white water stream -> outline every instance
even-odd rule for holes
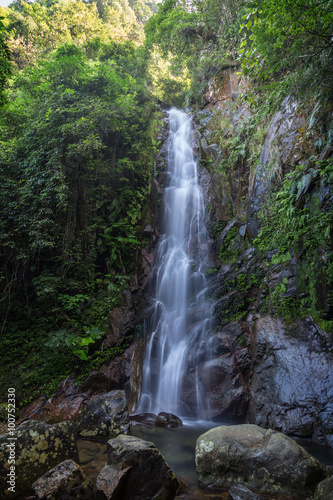
[[[162,411],[171,412],[181,416],[209,417],[209,406],[200,387],[200,364],[206,357],[206,342],[210,324],[211,313],[210,306],[206,299],[206,280],[204,272],[208,265],[207,234],[205,223],[205,212],[202,191],[198,182],[197,164],[195,160],[191,143],[192,135],[191,122],[186,113],[173,108],[169,113],[170,128],[167,166],[171,184],[165,190],[165,205],[164,222],[167,233],[161,237],[156,258],[156,290],[154,298],[154,311],[147,327],[147,347],[143,365],[141,397],[136,411],[158,413]]]

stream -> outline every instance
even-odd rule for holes
[[[131,430],[131,434],[154,443],[161,452],[176,475],[187,487],[185,491],[176,497],[177,499],[190,500],[228,500],[228,493],[221,491],[208,491],[200,488],[197,481],[196,474],[194,456],[195,444],[198,437],[211,428],[222,424],[221,422],[197,421],[186,420],[183,426],[172,430],[156,427],[150,428],[139,425],[132,426]],[[80,464],[86,474],[91,480],[95,481],[98,474],[107,461],[107,447],[105,442],[98,442],[79,440],[78,444]],[[319,460],[323,464],[333,466],[333,449],[318,445],[304,439],[297,439],[298,443]],[[273,498],[276,500],[280,497],[272,497],[268,496],[265,498]]]

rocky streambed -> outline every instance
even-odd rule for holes
[[[29,499],[80,499],[147,500],[152,499],[171,500],[175,497],[194,500],[210,498],[259,499],[255,496],[264,495],[268,498],[278,498],[282,496],[295,499],[310,498],[317,500],[332,499],[333,468],[322,464],[292,439],[282,433],[254,425],[220,425],[211,429],[214,424],[207,422],[194,425],[187,422],[183,425],[179,419],[171,415],[129,417],[124,391],[113,391],[97,397],[79,414],[75,422],[66,421],[51,425],[33,420],[24,421],[13,433],[0,436],[0,498],[8,498],[8,488],[13,480],[14,488],[10,490],[10,498]],[[84,436],[90,441],[81,441]],[[98,438],[98,443],[90,440]]]

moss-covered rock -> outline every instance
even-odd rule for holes
[[[281,433],[270,429],[266,430],[254,425],[223,426],[212,429],[199,437],[196,446],[196,463],[198,478],[201,485],[220,488],[230,487],[234,484],[243,484],[260,492],[288,495],[295,495],[299,498],[305,498],[313,494],[318,483],[325,478],[326,472],[321,464],[292,439]]]
[[[78,435],[85,438],[90,438],[107,439],[118,435],[127,433],[129,429],[129,418],[127,402],[124,391],[116,390],[100,396],[90,402],[79,414],[76,421]]]
[[[23,423],[13,432],[0,436],[0,469],[6,472],[0,478],[0,497],[4,499],[9,486],[13,488],[10,492],[12,498],[16,498],[24,494],[28,495],[32,493],[32,483],[53,467],[63,461],[69,459],[78,460],[78,453],[76,445],[76,427],[74,423],[68,422],[63,422],[53,425],[49,425],[43,422],[30,420]],[[11,479],[13,484],[7,482]]]
[[[81,467],[72,460],[66,460],[53,468],[32,484],[35,492],[36,499],[42,500],[61,499],[67,499],[86,500],[89,498],[93,498],[94,490],[94,485],[85,475]]]
[[[314,497],[314,500],[333,500],[333,476],[331,476],[320,483],[316,489]]]

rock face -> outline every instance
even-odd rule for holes
[[[301,436],[310,436],[315,440],[333,446],[333,338],[318,328],[311,318],[304,319],[286,328],[281,320],[267,317],[257,319],[254,340],[252,346],[252,360],[254,367],[250,385],[250,403],[248,417],[250,422],[265,427],[271,427],[285,433]]]
[[[175,497],[179,484],[178,480],[159,451],[153,443],[131,436],[122,435],[108,441],[108,468],[102,471],[97,481],[99,488],[102,482],[109,485],[109,491],[113,492],[117,490],[117,496],[110,496],[105,498],[133,500],[151,499],[166,500],[171,500]]]
[[[112,391],[104,395],[98,397],[91,401],[79,414],[76,422],[78,435],[85,438],[94,438],[105,439],[126,433],[129,429],[129,417],[127,403],[124,391]]]
[[[213,359],[201,365],[199,371],[204,393],[207,395],[210,402],[210,416],[213,417],[219,416],[225,418],[242,419],[246,414],[248,406],[249,396],[246,380],[250,373],[251,365],[251,360],[248,347],[250,338],[247,331],[240,325],[236,323],[227,325],[212,336],[208,344],[208,348],[212,351]]]
[[[76,445],[76,429],[75,424],[68,422],[64,422],[54,425],[50,425],[40,422],[30,420],[23,423],[14,431],[13,435],[7,434],[0,436],[0,469],[9,474],[14,470],[15,476],[15,491],[17,496],[24,495],[29,495],[33,482],[50,469],[64,460],[71,459],[78,460],[78,453]],[[5,498],[5,492],[9,485],[7,482],[8,477],[3,474],[0,478],[0,497]],[[15,470],[11,469],[10,459],[15,457]],[[16,440],[9,440],[16,437]],[[15,494],[10,496],[15,498]]]
[[[326,474],[321,464],[293,440],[283,434],[270,429],[266,430],[254,425],[245,424],[237,426],[223,426],[212,429],[199,437],[196,446],[196,463],[198,478],[202,486],[221,487],[229,487],[235,484],[239,483],[263,493],[273,493],[287,495],[294,495],[301,498],[313,495],[315,489],[318,483],[324,479]]]
[[[80,466],[72,460],[66,460],[49,471],[43,476],[33,483],[32,487],[34,489],[36,498],[40,500],[49,500],[53,498],[60,498],[68,500],[87,500],[93,498],[94,492],[94,485],[84,474]]]
[[[314,500],[333,500],[333,476],[331,476],[320,483],[315,491]]]

